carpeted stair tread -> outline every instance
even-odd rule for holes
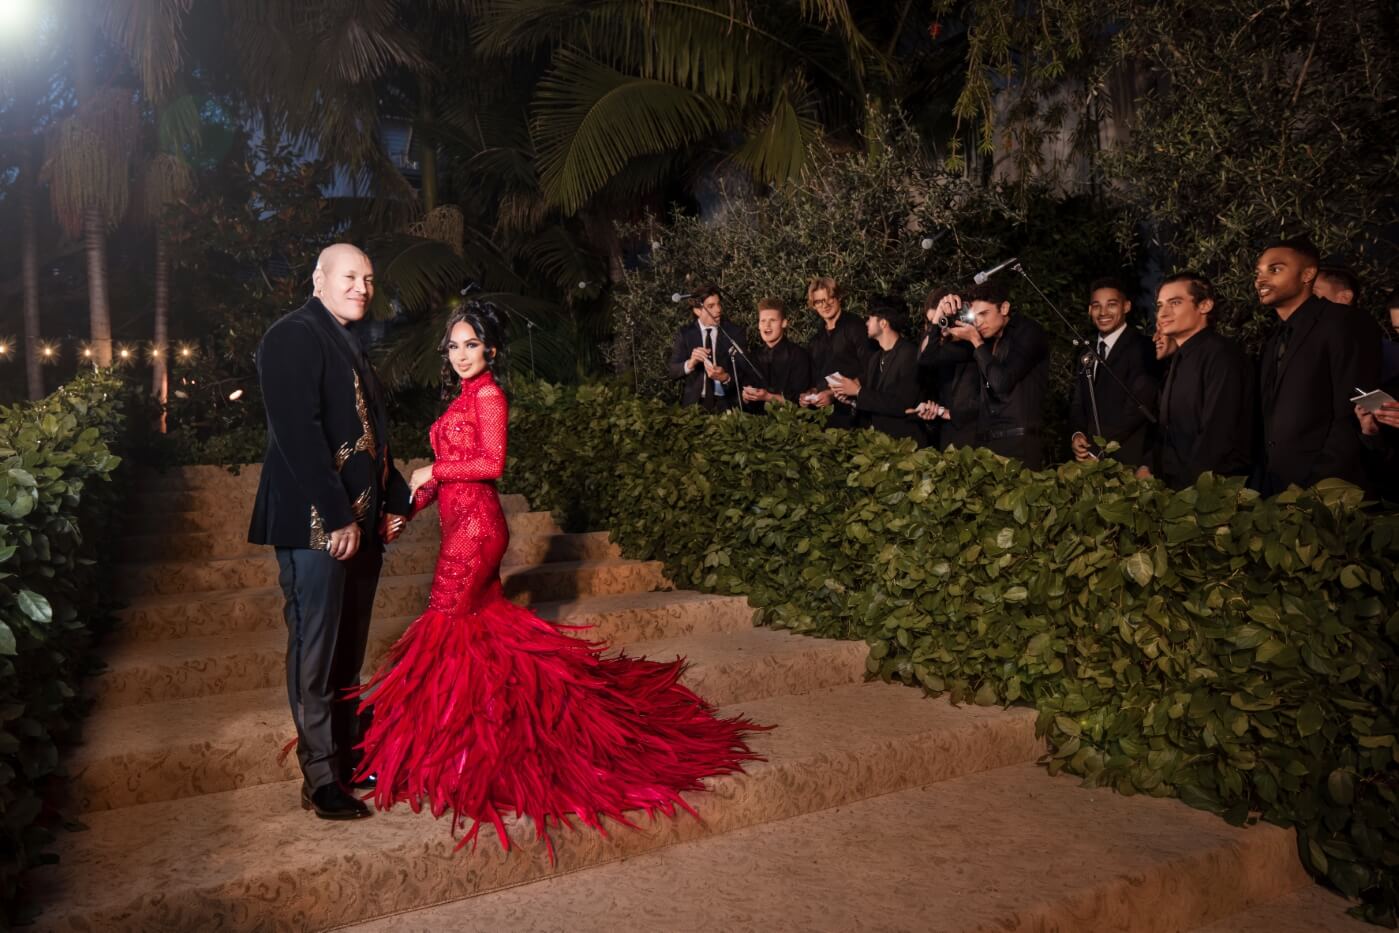
[[[260,554],[235,557],[172,559],[117,564],[113,571],[121,594],[133,598],[149,595],[214,592],[230,589],[277,585],[279,573],[276,557],[270,548],[262,548]],[[577,534],[522,535],[513,538],[502,563],[505,567],[572,561],[617,559],[622,556],[605,531]],[[434,537],[425,537],[410,544],[395,544],[386,552],[383,576],[429,573],[434,569],[441,543]]]
[[[69,767],[74,776],[72,791],[76,809],[87,812],[217,792],[294,777],[295,761],[276,762],[278,751],[293,735],[284,686],[121,707],[99,708],[85,724],[85,742],[70,756]],[[632,653],[667,661],[683,655],[691,662],[684,680],[716,705],[782,695],[806,693],[859,682],[865,676],[863,643],[808,638],[774,630],[750,628],[746,631],[723,632],[667,639],[633,647]]]
[[[423,933],[471,929],[584,933],[654,930],[682,933],[719,930],[828,931],[870,930],[945,933],[968,931],[1128,931],[1150,933],[1184,930],[1294,889],[1307,881],[1294,856],[1292,833],[1267,825],[1242,830],[1176,801],[1122,796],[1105,789],[1084,789],[1071,777],[1051,778],[1038,766],[1025,764],[976,774],[676,846],[582,872],[347,928],[358,933]]]
[[[1376,933],[1380,928],[1350,916],[1346,912],[1352,903],[1317,884],[1308,885],[1265,904],[1258,905],[1197,929],[1191,933]]]
[[[592,832],[557,834],[558,864],[551,867],[528,825],[512,827],[517,850],[502,854],[492,834],[483,834],[479,852],[453,852],[447,824],[404,809],[351,824],[322,823],[297,808],[298,780],[85,815],[86,831],[64,835],[59,842],[60,864],[34,873],[39,896],[49,906],[38,929],[87,930],[297,930],[318,929],[561,874],[663,846],[833,807],[864,798],[1031,760],[1043,752],[1031,711],[954,706],[905,688],[865,683],[805,695],[770,698],[724,708],[780,727],[755,738],[753,747],[770,760],[753,764],[749,774],[714,780],[711,793],[692,798],[703,819],[640,821],[637,832],[616,825],[608,837]],[[870,834],[871,844],[890,841]]]
[[[286,629],[279,624],[250,630],[158,640],[124,640],[107,655],[107,670],[90,682],[89,691],[105,708],[275,686],[283,681]],[[568,601],[537,603],[531,608],[544,618],[589,628],[581,635],[619,645],[709,632],[750,630],[753,612],[744,599],[685,591],[653,591],[584,597]],[[369,657],[376,658],[398,637],[417,615],[386,616],[376,615],[369,640]]]

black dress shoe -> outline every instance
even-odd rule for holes
[[[377,786],[377,775],[373,774],[362,776],[359,780],[352,781],[349,785],[352,790],[359,791],[373,791]]]
[[[349,794],[337,784],[324,785],[313,790],[303,783],[301,791],[301,805],[304,810],[314,810],[319,818],[327,820],[355,820],[369,817],[372,813],[366,805]]]

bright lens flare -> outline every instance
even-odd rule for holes
[[[35,5],[33,0],[0,0],[0,40],[16,38],[30,26],[35,20]]]

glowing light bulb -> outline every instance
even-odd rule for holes
[[[244,394],[244,390],[240,388],[232,392],[228,397],[228,401],[236,401],[242,398]]]

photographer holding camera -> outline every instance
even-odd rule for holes
[[[1041,414],[1048,383],[1049,348],[1045,332],[1035,321],[1020,315],[1013,316],[1005,287],[993,281],[968,289],[966,296],[946,295],[938,305],[942,318],[955,321],[947,328],[952,339],[970,344],[981,384],[976,443],[1000,455],[1020,459],[1030,469],[1043,467],[1043,442],[1040,429]]]
[[[923,419],[927,444],[938,449],[975,445],[979,407],[979,373],[974,361],[972,347],[968,342],[954,339],[949,331],[957,318],[947,316],[941,301],[951,293],[949,289],[941,288],[929,292],[924,301],[925,329],[918,360],[921,384],[925,399],[911,412]]]

